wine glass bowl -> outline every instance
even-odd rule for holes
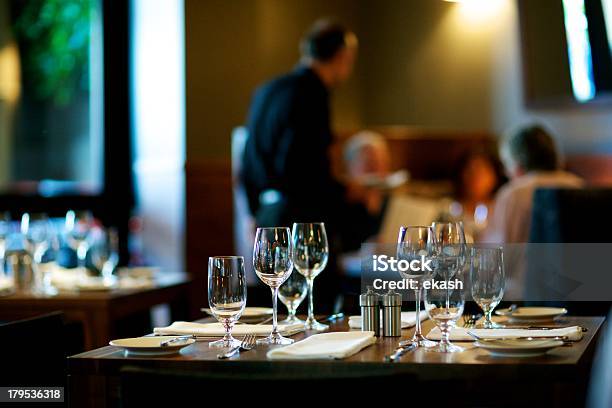
[[[289,228],[281,227],[274,227],[270,228],[258,228],[256,232],[253,254],[253,265],[256,273],[260,280],[271,288],[273,308],[273,329],[270,335],[263,339],[257,341],[258,344],[291,344],[293,340],[282,336],[278,330],[277,313],[277,303],[279,287],[288,279],[293,270],[293,248],[291,242],[291,236]]]
[[[235,347],[240,345],[240,341],[236,340],[231,333],[233,327],[240,318],[246,305],[247,291],[244,263],[244,258],[240,256],[217,256],[209,258],[208,269],[208,300],[211,313],[225,328],[225,336],[220,340],[209,343],[209,347]]]
[[[305,322],[305,329],[320,331],[326,330],[329,326],[321,323],[316,320],[314,314],[314,295],[313,290],[314,280],[325,268],[328,262],[329,254],[329,249],[326,231],[324,223],[294,223],[292,231],[292,241],[294,249],[294,263],[298,272],[305,277],[308,287],[308,316]]]
[[[485,316],[485,320],[482,324],[482,328],[501,328],[505,326],[496,323],[491,320],[492,313],[496,306],[501,302],[504,293],[505,279],[503,260],[503,251],[501,247],[484,247],[480,246],[471,248],[470,264],[471,292],[473,300],[478,304],[483,311]]]

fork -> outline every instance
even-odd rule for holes
[[[233,348],[226,353],[217,355],[217,359],[225,359],[229,358],[233,356],[241,350],[245,351],[249,351],[255,346],[256,340],[256,336],[252,333],[248,333],[243,339],[239,346]]]

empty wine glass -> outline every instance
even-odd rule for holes
[[[49,246],[49,241],[51,237],[51,227],[46,214],[34,214],[24,213],[22,216],[20,227],[22,235],[24,236],[28,245],[28,249],[31,253],[35,263],[40,264],[42,261],[44,255]]]
[[[285,324],[305,323],[303,321],[296,317],[296,310],[305,298],[308,290],[308,285],[304,276],[299,273],[292,273],[290,276],[279,289],[279,297],[281,301],[286,307],[288,311],[288,317],[280,323]]]
[[[209,306],[212,314],[225,328],[225,336],[220,340],[209,343],[209,347],[234,347],[238,346],[242,343],[231,336],[232,328],[242,315],[246,304],[247,292],[246,280],[244,266],[244,258],[240,256],[217,256],[209,258],[208,269],[208,296]]]
[[[467,256],[467,247],[463,225],[463,222],[433,222],[432,227],[436,241],[436,266],[448,280],[452,279],[454,275],[465,267]]]
[[[491,315],[496,306],[499,304],[503,296],[505,283],[503,259],[503,251],[501,247],[473,247],[471,251],[470,274],[472,299],[480,306],[484,313],[485,319],[482,325],[483,328],[501,328],[505,326],[496,323],[491,320]]]
[[[424,303],[428,314],[431,320],[437,325],[441,332],[441,339],[437,347],[428,348],[427,351],[447,353],[459,352],[464,351],[464,348],[450,343],[450,334],[451,330],[463,313],[465,301],[464,288],[465,290],[465,273],[462,268],[456,272],[451,280],[448,277],[448,270],[441,268],[434,268],[434,273],[432,278],[429,282],[429,286],[424,285]]]
[[[86,259],[89,248],[88,240],[89,233],[93,224],[93,217],[90,211],[76,211],[70,210],[66,213],[65,222],[65,227],[69,245],[76,251],[79,265],[79,267],[86,267]]]
[[[399,232],[397,250],[397,256],[398,260],[405,260],[409,262],[413,260],[420,260],[423,255],[427,259],[433,259],[435,252],[435,237],[431,227],[419,226],[402,226]],[[415,295],[416,309],[416,324],[414,336],[410,341],[399,343],[403,346],[413,342],[417,347],[432,347],[436,345],[436,342],[427,339],[422,335],[420,318],[422,285],[424,281],[430,277],[433,272],[426,270],[415,271],[409,270],[405,272],[401,272],[402,277],[416,283]]]
[[[91,249],[91,260],[93,264],[101,274],[105,282],[110,284],[114,281],[113,277],[113,273],[119,261],[118,246],[118,235],[115,228],[109,228],[107,229],[99,228],[95,230],[93,242]]]
[[[256,232],[253,254],[253,265],[256,273],[260,280],[270,287],[272,292],[273,314],[273,329],[270,335],[263,339],[257,341],[258,344],[291,344],[293,340],[282,336],[278,331],[277,312],[277,303],[279,287],[286,281],[291,274],[293,269],[292,253],[293,249],[291,242],[289,228],[281,227],[274,227],[270,228],[258,228]]]
[[[326,329],[330,326],[318,322],[315,318],[314,314],[313,285],[315,277],[319,275],[327,265],[329,254],[328,242],[324,223],[293,223],[292,240],[294,248],[294,260],[295,266],[298,272],[305,277],[308,285],[308,316],[305,323],[305,329],[321,331]]]

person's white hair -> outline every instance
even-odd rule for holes
[[[356,159],[360,151],[366,147],[372,146],[373,147],[381,147],[385,149],[387,148],[387,143],[384,137],[380,134],[376,132],[368,130],[364,130],[359,132],[351,137],[346,143],[343,150],[343,156],[346,163],[349,163]]]

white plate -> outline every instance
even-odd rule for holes
[[[559,340],[543,339],[530,340],[512,339],[506,340],[495,340],[477,341],[474,343],[476,347],[483,348],[495,356],[512,357],[530,357],[543,355],[552,349],[563,345],[563,341]]]
[[[173,338],[177,336],[150,336],[146,337],[128,338],[109,341],[109,345],[122,348],[128,353],[134,355],[160,355],[173,354],[178,352],[183,348],[195,343],[196,340],[192,338],[170,343],[166,346],[162,347],[160,343]]]
[[[497,315],[506,316],[509,318],[510,322],[519,322],[534,321],[538,322],[551,321],[560,316],[567,314],[567,309],[554,307],[520,307],[512,312],[503,309],[495,311]]]
[[[242,313],[241,318],[264,318],[273,315],[273,308],[257,307],[246,307]],[[200,309],[207,314],[212,315],[211,309],[206,308]]]

